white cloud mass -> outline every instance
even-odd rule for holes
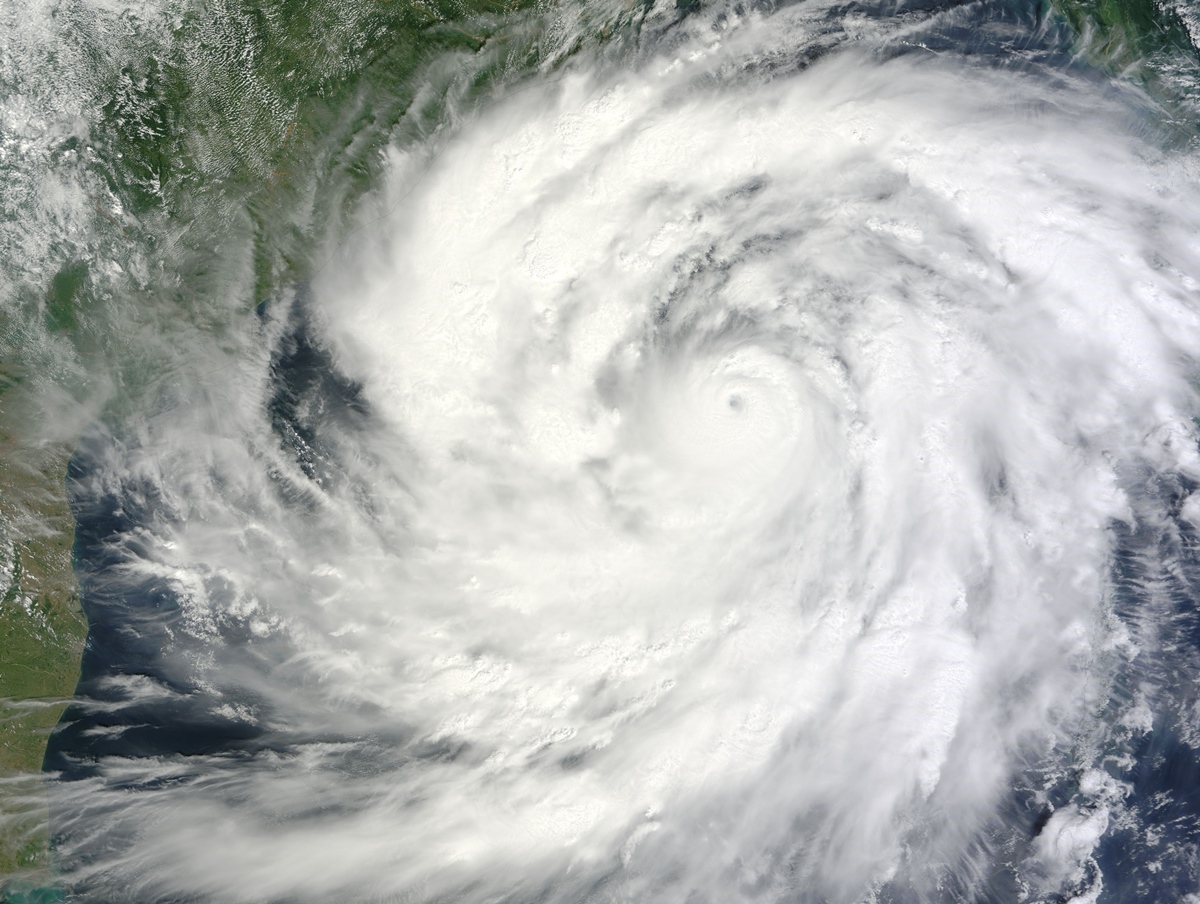
[[[76,780],[58,784],[59,854],[70,881],[96,899],[223,902],[480,901],[962,901],[997,896],[997,863],[1005,863],[1014,898],[1097,888],[1089,858],[1125,793],[1103,767],[1115,676],[1131,658],[1155,656],[1153,628],[1113,612],[1121,538],[1175,522],[1153,481],[1197,482],[1194,359],[1200,348],[1197,173],[1187,156],[1154,149],[1133,99],[1075,77],[934,52],[885,53],[899,39],[864,21],[857,43],[802,66],[825,10],[804,5],[765,15],[698,20],[630,65],[607,68],[581,61],[474,114],[453,134],[395,151],[383,212],[295,301],[272,303],[254,362],[214,376],[131,434],[101,442],[74,486],[79,511],[152,513],[95,541],[110,557],[89,577],[94,614],[137,598],[169,642],[145,674],[93,676],[89,730],[128,735],[200,711],[235,744],[98,756]],[[331,373],[281,391],[281,356],[299,322]],[[1145,700],[1128,699],[1128,727],[1151,718]],[[1076,790],[1069,805],[1050,794],[1070,774]]]

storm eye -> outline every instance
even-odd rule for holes
[[[744,406],[744,402],[743,397],[737,394],[729,395],[728,404],[729,408],[739,412]]]

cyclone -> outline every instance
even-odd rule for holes
[[[1200,349],[1200,199],[1195,155],[1155,125],[1149,100],[1059,65],[1035,27],[997,15],[965,45],[953,37],[973,13],[954,8],[916,23],[810,2],[773,10],[705,9],[619,58],[583,55],[456,110],[454,126],[390,148],[386,183],[364,203],[358,229],[307,282],[277,293],[242,325],[246,348],[234,365],[175,382],[142,424],[92,426],[74,455],[69,479],[90,637],[79,694],[46,762],[58,770],[52,824],[65,883],[85,901],[817,902],[1093,901],[1131,874],[1121,831],[1146,816],[1132,798],[1151,728],[1188,735],[1193,665],[1176,640],[1192,626],[1200,516],[1196,357]],[[1157,877],[1192,875],[1195,836],[1159,841]]]

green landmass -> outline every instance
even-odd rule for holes
[[[1080,61],[1118,80],[1142,88],[1153,109],[1160,140],[1169,145],[1196,146],[1200,121],[1200,52],[1196,43],[1200,36],[1200,14],[1176,0],[1047,0],[1049,13],[1068,24],[1075,36],[1074,51]]]
[[[512,29],[514,12],[533,20],[546,5],[534,0],[217,0],[166,11],[160,20],[124,11],[119,20],[83,4],[63,4],[59,20],[86,70],[59,75],[85,85],[90,115],[85,131],[65,135],[46,161],[85,185],[92,220],[89,232],[49,238],[47,260],[25,270],[15,256],[4,262],[13,297],[0,306],[0,752],[0,902],[50,901],[47,820],[38,778],[47,737],[73,691],[86,632],[71,562],[73,526],[63,487],[72,438],[43,428],[45,387],[50,384],[85,410],[124,417],[143,411],[199,340],[236,348],[245,325],[235,317],[285,286],[308,278],[352,224],[360,201],[386,170],[385,151],[401,134],[420,139],[445,121],[438,95],[485,95],[499,80],[547,64],[537,28]],[[1077,33],[1079,54],[1091,64],[1170,94],[1175,62],[1196,57],[1181,16],[1154,0],[1052,0],[1047,8]],[[595,22],[596,41],[604,40],[614,22]],[[689,0],[678,7],[691,12],[705,4]],[[415,92],[419,76],[434,98]]]
[[[0,901],[38,900],[17,889],[45,886],[49,879],[47,810],[41,791],[40,771],[47,737],[59,719],[75,687],[86,630],[71,563],[73,523],[66,499],[64,481],[69,448],[62,444],[30,449],[4,428],[3,412],[0,408],[0,558],[0,733],[0,879]]]
[[[0,289],[8,285],[0,310],[0,903],[57,900],[49,863],[48,819],[40,774],[46,740],[74,692],[86,630],[71,560],[74,527],[63,485],[73,440],[56,420],[74,405],[71,419],[136,420],[173,376],[194,366],[197,345],[236,350],[246,341],[244,319],[259,301],[310,276],[320,251],[346,232],[361,197],[376,184],[401,121],[417,139],[440,124],[437,94],[461,89],[461,72],[473,72],[465,90],[483,92],[497,75],[536,63],[536,29],[512,43],[499,35],[512,12],[535,7],[534,0],[219,0],[118,17],[99,7],[64,5],[57,18],[81,68],[58,75],[88,92],[86,133],[73,130],[40,161],[83,186],[91,216],[87,229],[20,233],[29,212],[4,207],[16,196],[0,196],[0,213],[19,238],[0,258]],[[435,89],[414,114],[416,75]],[[30,84],[0,85],[0,93],[35,95],[36,71]],[[35,261],[15,251],[37,246],[45,249]]]
[[[1155,0],[1054,0],[1053,5],[1069,22],[1079,36],[1079,49],[1093,63],[1120,72],[1141,67],[1163,54],[1182,53],[1194,58],[1196,52],[1184,23],[1175,9]]]

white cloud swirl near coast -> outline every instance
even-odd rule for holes
[[[777,65],[808,47],[808,8],[699,28],[624,72],[577,67],[476,114],[444,145],[397,151],[386,211],[308,290],[320,343],[359,393],[353,415],[319,418],[331,476],[288,459],[265,408],[273,390],[266,356],[155,417],[111,469],[154,485],[174,515],[146,527],[121,569],[161,580],[180,601],[173,669],[227,714],[277,739],[253,754],[101,759],[93,776],[60,788],[67,874],[107,900],[811,901],[960,900],[982,892],[993,861],[1006,857],[1032,894],[1075,883],[1119,793],[1092,747],[1115,665],[1141,642],[1109,610],[1115,525],[1168,514],[1138,503],[1146,473],[1200,476],[1194,443],[1198,206],[1192,164],[1139,138],[1138,110],[1083,80],[978,64],[961,57],[843,49],[805,68]],[[1022,850],[1000,850],[1007,794],[1040,769],[1048,782],[1075,767],[1089,808],[1063,807]],[[123,700],[164,700],[180,688],[129,678]]]

